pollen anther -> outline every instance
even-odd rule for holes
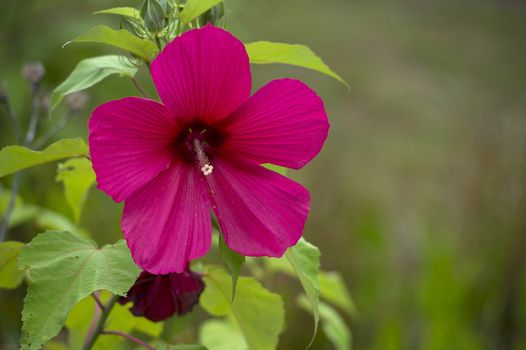
[[[206,176],[207,176],[211,174],[213,170],[213,165],[211,165],[209,160],[205,153],[200,141],[196,138],[193,142],[197,162],[201,168],[202,173]]]

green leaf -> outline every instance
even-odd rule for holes
[[[320,272],[319,276],[320,290],[320,294],[322,298],[341,308],[348,313],[348,315],[352,317],[356,316],[357,312],[354,302],[340,274],[336,272]]]
[[[71,159],[59,165],[56,180],[63,183],[64,186],[66,199],[74,214],[75,221],[78,222],[83,206],[87,197],[88,191],[95,182],[96,178],[92,168],[91,162],[85,158],[80,158],[76,159]]]
[[[162,341],[160,341],[156,344],[155,348],[158,350],[207,350],[207,348],[201,345],[180,344],[174,345],[168,344]]]
[[[129,333],[133,331],[137,331],[154,338],[159,337],[163,329],[163,323],[159,322],[155,323],[144,318],[135,316],[130,312],[127,305],[124,306],[117,303],[112,307],[105,329],[109,329]],[[67,319],[66,323],[69,333],[69,350],[81,350],[96,307],[94,300],[90,295],[74,306]],[[124,338],[118,336],[106,335],[98,338],[92,349],[93,350],[111,350],[118,349]],[[111,296],[109,292],[101,292],[99,297],[103,303],[107,303]]]
[[[232,302],[234,301],[236,289],[237,282],[241,266],[245,260],[245,257],[230,249],[226,244],[222,235],[220,233],[219,238],[219,250],[221,258],[227,267],[230,272],[232,279]]]
[[[29,287],[24,302],[21,346],[21,350],[37,350],[47,341],[58,334],[65,322],[68,314],[74,305],[94,291],[105,289],[120,296],[126,293],[135,280],[140,271],[134,263],[125,242],[122,240],[113,245],[106,245],[99,249],[94,241],[73,234],[69,232],[50,231],[38,235],[28,244],[21,251],[18,262],[20,268],[25,268],[28,272]]]
[[[231,278],[223,269],[211,267],[204,276],[206,287],[200,299],[201,304],[207,312],[215,316],[229,316],[236,320],[248,345],[251,350],[274,350],[278,343],[278,338],[284,326],[284,310],[281,296],[270,292],[261,286],[259,282],[253,278],[245,277],[240,277],[237,284],[236,298],[231,304],[232,287]]]
[[[337,350],[351,350],[351,334],[346,324],[335,309],[326,303],[320,302],[319,309],[322,322],[322,330]],[[303,307],[305,310],[310,311],[308,299],[303,295],[298,300],[299,305]]]
[[[115,30],[107,26],[99,25],[92,28],[85,33],[66,43],[65,46],[71,43],[87,42],[102,43],[122,49],[135,55],[148,62],[157,54],[158,50],[156,45],[151,41],[147,39],[141,39],[126,30]]]
[[[314,331],[309,346],[311,345],[317,332],[317,330],[319,319],[319,312],[318,308],[320,291],[318,276],[320,268],[320,253],[319,249],[302,238],[301,238],[296,245],[290,248],[286,251],[285,255],[296,273],[304,289],[310,304],[314,318]]]
[[[61,101],[66,95],[86,89],[96,84],[111,75],[116,74],[123,76],[132,77],[137,73],[137,68],[126,63],[126,58],[118,55],[106,55],[81,60],[76,67],[68,77],[53,91],[51,99],[51,110],[55,109]]]
[[[0,150],[0,177],[5,176],[30,167],[58,160],[69,158],[87,156],[88,154],[88,147],[81,138],[75,138],[73,139],[62,139],[52,144],[42,151],[35,151],[22,146],[8,146]]]
[[[336,79],[345,85],[349,88],[348,84],[337,74],[333,71],[307,46],[295,44],[277,43],[265,41],[260,41],[245,44],[246,49],[251,63],[256,64],[271,64],[276,63],[293,65],[317,71]]]
[[[136,20],[142,20],[140,14],[139,10],[136,9],[131,7],[114,7],[116,8],[105,9],[107,10],[102,10],[94,12],[94,14],[109,14],[118,15],[135,19]]]
[[[20,250],[25,244],[21,242],[12,241],[0,242],[0,288],[11,289],[18,287],[22,281],[24,276],[24,271],[18,269],[17,264],[17,258],[19,254]]]
[[[222,0],[188,0],[186,3],[184,8],[180,15],[180,18],[183,24],[187,24],[188,23],[214,6],[222,2]]]
[[[247,350],[248,347],[240,330],[232,321],[214,319],[213,320],[209,320],[203,323],[199,331],[199,341],[209,349],[207,350]]]

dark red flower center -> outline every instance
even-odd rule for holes
[[[217,128],[198,123],[194,123],[187,126],[180,131],[174,143],[175,149],[178,155],[186,162],[196,164],[205,175],[211,174],[213,170],[212,158],[226,138],[226,134]]]

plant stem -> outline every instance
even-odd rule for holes
[[[38,82],[32,84],[32,109],[28,129],[23,144],[25,146],[29,146],[33,142],[38,124],[38,118],[40,110],[40,105],[41,103],[39,93],[40,89],[40,85]],[[9,202],[5,213],[0,224],[0,243],[5,240],[11,216],[13,212],[19,188],[21,174],[20,172],[16,172],[13,180]],[[15,124],[16,132],[18,139],[19,131],[18,124],[14,110],[11,105],[9,98],[6,91],[5,101],[8,111]]]
[[[145,91],[140,85],[136,79],[134,78],[136,77],[132,77],[131,79],[133,84],[143,97],[148,98],[149,98],[148,94]]]
[[[90,329],[87,334],[82,350],[89,350],[92,348],[100,334],[102,334],[106,321],[112,309],[116,302],[119,297],[115,295],[113,295],[106,305],[102,308],[102,312],[99,317],[97,321],[93,324],[93,328],[90,327]]]
[[[93,292],[91,295],[94,299],[97,304],[102,311],[104,308],[104,306],[102,302],[99,297],[97,292]]]
[[[117,331],[108,330],[106,331],[102,331],[101,334],[108,335],[117,335],[125,338],[133,342],[150,350],[157,350],[152,346],[142,340],[135,337],[129,334],[123,332]]]
[[[42,135],[34,141],[33,146],[34,149],[37,150],[44,146],[48,142],[52,139],[67,126],[70,121],[75,117],[77,113],[72,111],[69,111],[66,116],[61,118],[59,122],[49,129]]]

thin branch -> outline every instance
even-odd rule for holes
[[[70,111],[67,115],[60,120],[60,121],[38,138],[37,138],[33,144],[33,147],[38,150],[64,129],[71,120],[75,115],[74,112]]]
[[[131,79],[133,84],[143,97],[148,98],[150,97],[148,95],[138,82],[135,78],[136,77],[132,77]]]
[[[39,94],[40,88],[40,84],[37,82],[32,84],[32,109],[28,129],[23,144],[25,146],[29,146],[33,142],[36,131],[40,109],[40,105],[41,103]],[[7,209],[0,224],[0,242],[4,241],[6,237],[9,224],[14,208],[20,184],[21,173],[16,171],[12,185],[10,197]],[[6,92],[5,100],[9,113],[14,120],[16,120],[16,115],[13,108],[11,106],[8,96]],[[14,125],[18,129],[18,122]],[[17,134],[18,137],[18,130]]]
[[[105,307],[101,301],[97,293],[95,292],[90,295],[94,298],[94,299],[96,303],[102,311]]]
[[[131,335],[120,331],[118,331],[106,330],[101,332],[101,334],[108,335],[117,335],[125,338],[133,342],[150,350],[157,350],[152,346],[142,340]]]
[[[89,350],[92,348],[100,334],[102,334],[106,321],[112,309],[116,302],[119,297],[115,295],[113,295],[106,305],[102,308],[102,312],[96,321],[94,317],[94,322],[87,334],[82,350]]]
[[[2,86],[2,92],[3,96],[2,103],[5,107],[7,113],[13,124],[15,131],[15,135],[17,142],[19,142],[20,134],[20,128],[15,110],[12,106],[9,96],[8,86],[6,81],[3,81]]]
[[[40,84],[35,82],[32,86],[33,97],[32,98],[32,109],[28,128],[24,142],[24,145],[27,146],[31,145],[33,141],[35,136],[38,123],[38,118],[40,110],[40,95],[39,97]]]
[[[9,225],[10,219],[14,209],[19,188],[20,184],[21,172],[15,173],[11,189],[11,192],[9,200],[8,205],[5,212],[0,224],[0,242],[3,242],[5,240],[7,232]]]

